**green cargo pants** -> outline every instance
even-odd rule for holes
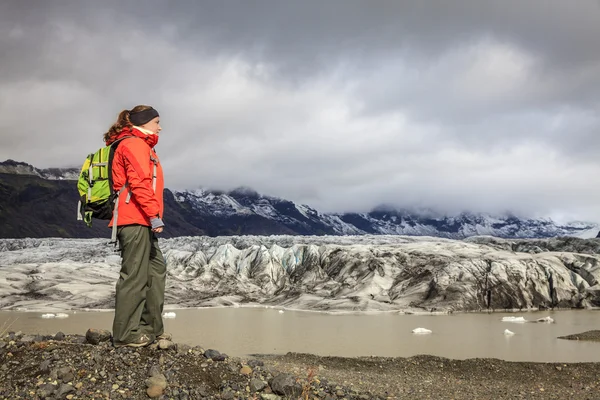
[[[161,251],[158,246],[158,239],[149,226],[131,225],[119,227],[117,235],[120,244],[122,261],[120,275],[116,285],[115,315],[113,325],[113,340],[115,344],[124,344],[134,342],[143,334],[158,336],[164,332],[162,317],[166,275],[166,264]]]

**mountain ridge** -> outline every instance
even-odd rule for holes
[[[363,235],[367,234],[390,235],[430,236],[454,239],[462,239],[473,236],[486,235],[505,238],[538,238],[563,236],[596,237],[598,224],[577,221],[571,224],[558,224],[548,218],[538,219],[522,218],[509,214],[505,216],[493,216],[489,214],[465,212],[449,216],[437,214],[429,209],[420,214],[406,209],[395,209],[389,205],[380,205],[369,212],[331,213],[322,213],[312,207],[276,197],[262,195],[249,187],[240,187],[228,192],[204,189],[173,191],[165,188],[165,219],[169,225],[165,237],[204,235],[210,236],[233,235]],[[95,221],[91,230],[75,220],[75,210],[78,196],[74,182],[80,172],[74,168],[58,168],[38,169],[29,164],[12,160],[0,162],[0,194],[5,194],[0,201],[0,237],[108,237],[104,221]]]

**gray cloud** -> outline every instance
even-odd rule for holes
[[[85,154],[101,144],[101,136],[121,110],[139,103],[152,104],[161,112],[164,130],[158,149],[167,173],[167,186],[180,189],[204,186],[226,190],[243,184],[261,192],[303,202],[326,211],[364,211],[381,204],[427,207],[449,212],[464,210],[496,212],[509,211],[538,216],[600,220],[600,189],[595,189],[600,163],[596,160],[600,123],[600,4],[597,0],[572,3],[557,1],[466,1],[435,4],[420,2],[305,1],[301,2],[251,1],[198,2],[194,1],[8,1],[0,3],[0,159],[13,158],[41,167],[78,165]]]

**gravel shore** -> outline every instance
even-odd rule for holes
[[[200,399],[263,399],[267,400],[290,399],[502,399],[600,399],[600,363],[535,363],[509,362],[493,359],[452,360],[433,356],[419,356],[407,358],[356,358],[322,357],[308,354],[258,355],[246,358],[232,358],[216,350],[161,341],[145,348],[114,348],[110,343],[110,332],[91,329],[84,335],[29,336],[18,332],[0,337],[0,399],[172,399],[177,400]],[[597,338],[598,334],[588,333],[582,337]]]

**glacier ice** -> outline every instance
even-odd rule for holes
[[[419,327],[412,330],[412,333],[415,334],[431,334],[432,332],[431,330],[424,328]]]
[[[502,318],[502,322],[523,323],[529,322],[523,317],[517,317],[507,316],[509,317],[504,317]]]
[[[509,336],[515,335],[516,334],[508,329],[506,329],[505,328],[504,335]]]
[[[170,319],[172,319],[176,317],[176,313],[174,312],[166,312],[163,314],[163,318]]]
[[[554,319],[549,316],[546,317],[537,319],[536,322],[541,323],[554,323]]]
[[[361,236],[275,236],[188,237],[159,240],[168,268],[166,303],[169,307],[234,307],[256,305],[289,309],[355,312],[405,311],[409,313],[446,313],[456,311],[523,311],[554,308],[587,308],[600,306],[600,241],[593,239],[561,238],[530,240],[508,240],[486,237],[457,240],[427,237],[365,235]],[[104,239],[48,239],[0,239],[0,308],[55,312],[79,309],[109,309],[114,307],[114,288],[119,272],[120,257]]]

